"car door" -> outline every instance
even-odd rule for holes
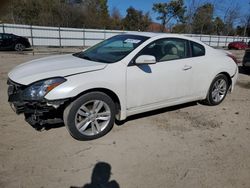
[[[186,40],[175,38],[165,38],[152,42],[141,51],[137,55],[134,59],[141,55],[153,55],[156,59],[157,63],[148,65],[136,65],[132,62],[127,69],[127,108],[129,109],[138,108],[147,105],[154,105],[177,101],[182,101],[188,99],[192,94],[194,88],[190,88],[192,85],[193,76],[192,75],[192,62],[189,57],[190,57],[190,53],[189,42]]]

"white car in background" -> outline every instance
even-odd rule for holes
[[[71,135],[78,140],[89,140],[98,138],[106,134],[113,126],[115,119],[124,120],[129,116],[148,111],[192,101],[204,101],[209,105],[218,105],[223,101],[228,91],[232,91],[238,76],[238,66],[231,55],[213,48],[195,39],[179,35],[171,34],[143,33],[138,32],[118,35],[108,39],[84,51],[71,55],[54,56],[31,61],[16,67],[8,74],[9,78],[8,82],[9,86],[8,92],[10,104],[17,114],[24,113],[26,121],[37,128],[47,124],[63,121]]]

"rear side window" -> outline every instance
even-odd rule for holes
[[[4,39],[12,39],[14,37],[12,35],[8,34],[3,34],[2,37]]]
[[[206,55],[205,54],[205,50],[204,46],[195,42],[191,42],[192,56],[193,57],[197,57]]]

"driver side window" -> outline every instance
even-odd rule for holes
[[[144,48],[139,54],[140,55],[151,55],[155,57],[157,62],[168,61],[172,60],[181,59],[189,57],[188,50],[188,43],[186,40],[175,38],[167,38],[165,39],[161,39],[153,42]]]

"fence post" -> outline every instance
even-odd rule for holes
[[[33,29],[31,24],[30,27],[31,40],[32,48],[34,46],[33,35]]]
[[[34,47],[33,34],[33,29],[31,24],[30,26],[30,32],[31,40],[32,50],[33,48],[32,53],[34,57]]]
[[[227,35],[225,42],[225,47],[227,47],[227,43],[228,37]]]
[[[106,29],[104,27],[104,41],[106,38]]]
[[[4,22],[2,25],[3,29],[3,33],[5,33],[5,31]]]
[[[59,36],[59,47],[61,48],[62,47],[61,40],[61,30],[59,25],[58,29],[59,33],[58,32]]]
[[[218,37],[217,46],[218,47],[219,47],[220,41],[220,36],[216,36]]]
[[[211,46],[211,36],[210,34],[209,41],[209,46]]]
[[[86,43],[85,40],[86,40],[85,37],[85,27],[83,27],[83,47],[85,48]]]

